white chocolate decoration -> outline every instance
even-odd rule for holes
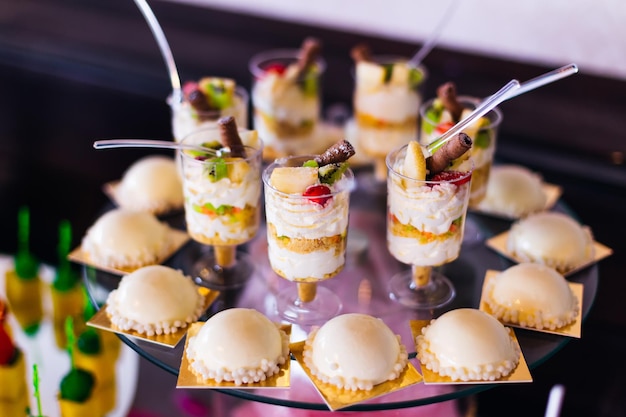
[[[565,273],[584,263],[594,259],[594,247],[592,233],[588,227],[582,226],[569,216],[558,212],[542,212],[531,215],[524,219],[518,221],[512,225],[507,241],[507,251],[521,262],[531,262],[543,264],[554,268],[561,273]]]
[[[289,355],[289,338],[287,334],[265,316],[256,310],[241,308],[231,308],[220,312],[211,317],[201,328],[195,336],[190,338],[186,352],[192,371],[206,380],[212,379],[219,383],[223,381],[232,382],[239,385],[262,381],[280,371],[279,367],[285,363]]]
[[[505,327],[495,318],[480,310],[468,308],[462,308],[447,312],[422,329],[422,333],[416,337],[417,357],[421,364],[430,370],[440,375],[449,377],[455,381],[493,381],[510,374],[518,364],[521,351],[511,335],[511,330]]]
[[[537,174],[522,166],[514,165],[500,165],[491,167],[485,198],[479,203],[479,208],[487,211],[501,214],[513,218],[517,218],[524,217],[530,214],[544,210],[547,202],[547,197],[542,187],[542,178]]]
[[[111,322],[124,331],[133,330],[149,336],[173,333],[197,320],[202,313],[204,303],[204,299],[191,279],[179,271],[162,265],[152,265],[141,268],[123,277],[117,289],[110,293],[107,300],[107,313],[110,317]]]
[[[91,261],[108,267],[119,268],[139,267],[157,263],[168,254],[172,247],[172,243],[169,237],[169,229],[167,225],[158,221],[156,217],[150,213],[118,208],[109,211],[100,217],[89,229],[83,239],[81,247]]]
[[[128,168],[114,192],[114,197],[119,206],[134,210],[146,211],[156,214],[160,214],[183,207],[183,194],[182,183],[174,159],[158,155],[143,157]]]
[[[322,381],[347,390],[371,390],[375,385],[397,378],[407,365],[408,357],[406,350],[399,337],[392,332],[382,320],[365,314],[350,313],[338,316],[330,320],[321,327],[313,329],[306,340],[303,355],[304,361],[312,374]]]
[[[495,317],[504,322],[517,324],[526,327],[555,330],[571,323],[576,319],[579,307],[577,299],[573,293],[564,277],[555,270],[540,264],[528,263],[522,263],[509,268],[491,279],[487,284],[485,301]]]

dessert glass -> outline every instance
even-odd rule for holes
[[[387,241],[389,253],[400,262],[411,265],[411,270],[398,273],[391,278],[389,284],[389,297],[408,307],[419,309],[433,309],[444,305],[453,299],[455,292],[453,284],[441,273],[433,270],[433,267],[440,266],[455,260],[459,255],[463,239],[464,227],[470,192],[470,180],[472,176],[471,161],[465,170],[459,169],[462,175],[451,180],[430,181],[426,180],[416,180],[405,176],[401,173],[407,147],[406,144],[388,154],[387,158],[388,175],[387,186]]]
[[[472,175],[469,207],[475,207],[485,197],[489,175],[495,153],[499,127],[502,121],[502,112],[496,107],[484,116],[488,120],[488,124],[481,125],[478,129],[470,127],[463,131],[472,138],[473,144],[469,154],[475,166]],[[434,120],[434,99],[430,99],[420,107],[420,143],[425,147],[448,130],[453,124],[440,124],[438,120]],[[477,97],[460,96],[457,100],[467,109],[473,110],[481,103]]]
[[[249,96],[247,91],[241,86],[235,87],[232,106],[220,110],[200,111],[194,109],[188,101],[176,99],[172,96],[168,97],[167,102],[170,105],[172,117],[172,133],[176,142],[180,142],[186,137],[194,131],[217,126],[217,122],[221,117],[232,116],[236,119],[237,126],[244,128],[248,128],[248,110]]]
[[[354,185],[354,177],[351,170],[347,169],[340,180],[333,184],[330,195],[308,197],[298,194],[288,194],[279,191],[269,184],[271,175],[274,168],[289,166],[298,167],[315,156],[307,155],[282,158],[269,165],[263,173],[268,246],[268,256],[272,270],[281,277],[297,284],[277,293],[277,311],[287,321],[300,324],[319,324],[338,314],[343,304],[336,294],[317,284],[337,275],[345,266],[348,225],[349,197]],[[325,202],[320,204],[314,200]]]
[[[427,76],[427,70],[424,66],[410,67],[407,58],[392,56],[373,56],[372,62],[383,68],[395,63],[406,63],[406,70],[401,73],[404,77],[394,82],[393,73],[389,81],[379,80],[373,83],[365,71],[358,70],[359,62],[355,71],[355,88],[353,99],[356,139],[360,149],[373,160],[374,166],[373,175],[358,179],[368,188],[378,188],[385,185],[387,176],[387,170],[385,159],[388,153],[412,140],[417,140],[418,134],[418,119],[422,96],[420,90]],[[416,71],[420,74],[419,79],[413,83],[409,81],[409,71]]]
[[[257,234],[260,221],[261,200],[261,189],[262,144],[256,148],[245,146],[246,158],[238,158],[221,157],[203,160],[186,151],[180,152],[184,195],[185,199],[184,207],[187,230],[191,238],[200,244],[213,246],[213,251],[205,254],[194,262],[191,272],[198,284],[217,289],[230,289],[242,286],[252,274],[253,267],[244,253],[237,253],[236,247],[249,241]],[[219,140],[220,133],[218,128],[209,128],[194,132],[183,139],[182,144],[198,145]],[[217,170],[222,172],[221,178],[216,180],[214,174]],[[239,128],[239,132],[242,137],[249,131]]]
[[[288,66],[298,63],[299,49],[277,49],[259,53],[250,59],[249,67],[252,77],[252,87],[253,125],[263,139],[266,146],[279,155],[297,154],[301,145],[313,137],[320,121],[321,104],[320,100],[322,77],[326,67],[325,60],[319,56],[316,60],[314,70],[307,72],[304,77],[299,79],[289,76]]]

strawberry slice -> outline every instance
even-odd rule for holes
[[[323,184],[314,185],[308,186],[302,196],[309,198],[309,200],[319,205],[324,206],[331,197],[331,191],[329,187]]]
[[[287,67],[286,65],[279,63],[272,63],[270,64],[263,69],[267,73],[275,73],[279,75],[281,75],[286,71]]]
[[[467,175],[467,173],[456,171],[443,171],[436,174],[428,181],[442,181],[451,182],[458,186],[462,185],[470,181],[471,175]]]
[[[455,125],[454,124],[454,123],[450,121],[448,122],[443,122],[437,125],[435,130],[438,134],[442,134],[446,132]]]

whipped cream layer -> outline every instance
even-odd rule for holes
[[[123,277],[118,287],[109,294],[107,301],[107,313],[110,317],[112,323],[123,330],[135,330],[141,334],[145,333],[149,335],[172,333],[192,322],[196,321],[202,312],[204,301],[191,279],[179,271],[162,265],[153,265],[141,268]]]
[[[137,267],[157,263],[170,251],[172,243],[169,238],[169,229],[167,225],[158,221],[156,217],[148,212],[136,211],[120,208],[109,211],[99,218],[88,230],[82,241],[81,247],[91,260],[99,264],[111,267]]]
[[[507,241],[507,251],[523,262],[533,262],[543,264],[554,268],[563,273],[573,269],[578,266],[592,260],[594,256],[594,247],[592,233],[588,227],[582,226],[570,217],[562,213],[554,212],[542,212],[533,214],[514,223],[510,229]]]
[[[387,123],[396,123],[400,124],[404,123],[409,119],[417,119],[421,101],[421,97],[416,91],[405,86],[397,85],[385,84],[373,91],[362,91],[357,89],[354,96],[354,106],[356,114],[363,114]]]
[[[275,119],[289,123],[293,125],[299,125],[304,121],[316,122],[319,117],[320,107],[319,97],[317,95],[305,94],[301,86],[288,77],[284,77],[274,73],[266,73],[264,76],[256,80],[252,92],[252,98],[255,109],[262,112]]]
[[[571,323],[576,319],[579,307],[577,299],[573,293],[564,277],[552,268],[543,265],[531,263],[522,263],[509,268],[503,271],[489,281],[486,290],[487,296],[485,300],[496,318],[508,323],[514,323],[526,327],[554,330]]]
[[[306,340],[303,355],[304,361],[311,373],[321,380],[347,390],[371,390],[374,386],[383,382],[396,379],[404,369],[408,361],[407,352],[398,335],[394,334],[382,320],[365,314],[350,313],[338,316],[330,320],[321,327],[313,329]]]
[[[447,376],[455,380],[495,380],[512,372],[518,364],[521,352],[510,333],[510,329],[505,328],[497,319],[479,310],[465,308],[449,311],[441,316],[422,329],[422,333],[416,337],[417,357],[421,364],[431,370],[443,376]]]
[[[278,273],[284,278],[289,280],[308,279],[313,279],[322,280],[333,276],[342,269],[345,262],[345,250],[338,253],[334,248],[328,249],[317,250],[306,253],[299,253],[280,247],[277,241],[272,237],[268,235],[268,255],[272,269]]]
[[[189,340],[186,352],[193,371],[205,379],[212,379],[218,382],[227,381],[233,382],[237,385],[262,381],[279,372],[279,366],[289,359],[289,339],[288,335],[261,313],[253,309],[237,308],[231,308],[220,312],[211,317],[201,328],[198,333]]]
[[[143,210],[158,214],[177,208],[183,208],[183,199],[182,183],[174,159],[163,156],[154,155],[142,158],[133,164],[124,174],[114,193],[117,203],[122,207],[134,210]]]
[[[245,100],[239,95],[233,96],[233,105],[221,110],[216,110],[208,113],[215,116],[203,118],[198,116],[196,111],[186,100],[181,103],[171,104],[172,114],[172,131],[175,140],[179,142],[192,133],[198,130],[208,128],[216,128],[218,119],[222,117],[233,116],[239,127],[245,127],[248,125],[247,116],[247,100]]]
[[[258,229],[259,220],[259,208],[261,191],[260,160],[248,160],[249,168],[240,182],[235,182],[226,177],[214,182],[208,178],[205,168],[206,164],[183,156],[183,187],[185,199],[185,216],[189,234],[202,236],[207,240],[218,239],[227,242],[231,241],[244,242],[253,237]],[[204,207],[209,205],[216,209],[222,206],[228,206],[242,211],[248,208],[252,208],[253,219],[238,218],[236,213],[219,215],[209,212],[198,210],[199,207]]]
[[[377,128],[360,124],[357,123],[355,128],[347,132],[348,135],[352,135],[367,154],[374,156],[384,157],[393,150],[417,138],[417,125],[397,127],[385,127]]]
[[[388,215],[396,218],[399,223],[410,226],[420,232],[441,235],[449,231],[453,222],[458,219],[464,219],[466,212],[470,182],[458,186],[450,182],[443,182],[433,186],[405,186],[403,179],[393,173],[388,178]],[[430,266],[439,265],[458,257],[462,240],[462,233],[452,233],[449,238],[436,239],[426,243],[419,238],[394,235],[389,224],[387,230],[388,247],[394,257],[404,263],[413,265]],[[398,165],[393,169],[398,171],[402,168]],[[459,227],[463,226],[462,220]]]

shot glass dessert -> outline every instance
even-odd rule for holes
[[[320,155],[289,157],[278,160],[266,168],[263,174],[265,189],[265,202],[269,261],[274,272],[283,278],[297,283],[297,288],[291,287],[278,295],[277,305],[279,313],[288,321],[300,323],[317,323],[337,314],[341,306],[340,299],[330,291],[317,286],[319,282],[334,277],[344,268],[347,238],[349,197],[354,182],[353,173],[348,167],[347,159],[355,153],[350,142],[341,141]]]
[[[216,127],[219,119],[223,117],[233,116],[240,127],[247,128],[248,124],[248,109],[249,95],[243,87],[237,85],[233,79],[217,77],[205,77],[197,81],[189,81],[184,84],[182,97],[170,96],[167,101],[171,108],[172,114],[172,131],[175,141],[179,142],[194,131],[206,128]]]
[[[195,132],[185,138],[182,144],[197,146],[199,150],[186,150],[181,153],[185,216],[188,233],[193,240],[202,244],[214,246],[214,257],[203,258],[196,262],[193,268],[195,279],[212,288],[232,288],[243,284],[252,271],[252,267],[244,258],[243,253],[237,260],[236,247],[251,240],[257,233],[260,220],[260,212],[262,145],[254,131],[238,130],[234,117],[227,117],[219,120],[217,129],[207,129]]]
[[[413,140],[417,140],[417,127],[421,96],[419,89],[426,76],[426,70],[422,67],[413,67],[406,58],[389,56],[372,56],[368,46],[358,45],[350,51],[355,63],[355,87],[353,99],[354,114],[358,144],[368,156],[374,160],[374,180],[384,184],[387,173],[385,158],[389,152]]]
[[[420,137],[421,144],[425,146],[432,142],[457,123],[467,117],[480,103],[479,98],[464,96],[457,96],[455,83],[449,82],[440,86],[437,90],[437,97],[426,102],[420,107],[420,118],[421,122]],[[471,149],[470,155],[474,163],[474,167],[469,205],[474,208],[486,195],[487,185],[496,147],[498,130],[502,120],[502,113],[499,109],[495,108],[466,128],[463,132],[472,138],[474,144]]]
[[[442,306],[451,300],[455,293],[453,285],[446,277],[431,268],[455,261],[460,252],[469,197],[472,168],[471,161],[461,157],[472,145],[471,139],[463,133],[459,133],[427,159],[419,144],[414,141],[390,153],[386,159],[389,172],[387,185],[388,193],[387,242],[390,253],[401,262],[411,265],[411,271],[402,272],[392,277],[389,284],[391,298],[406,306],[418,309],[430,309]]]
[[[267,149],[281,155],[297,154],[302,145],[313,138],[320,119],[320,89],[321,77],[325,69],[325,62],[320,56],[320,44],[318,40],[307,37],[299,50],[272,50],[260,53],[252,57],[249,64],[249,69],[253,77],[252,98],[254,127],[263,139]]]

